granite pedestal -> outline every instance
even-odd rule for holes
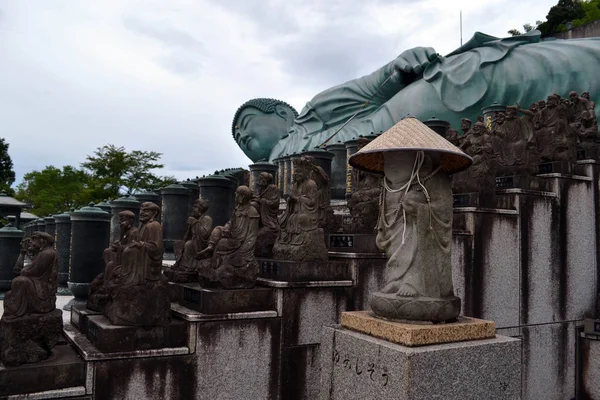
[[[70,312],[71,312],[70,321],[81,333],[86,334],[88,330],[88,320],[90,316],[102,315],[102,312],[89,309],[85,305],[85,303],[80,303],[78,304],[72,304]]]
[[[275,298],[273,289],[261,287],[257,287],[250,289],[229,289],[202,288],[198,283],[191,283],[189,284],[180,284],[180,293],[181,298],[180,303],[186,307],[204,314],[222,314],[276,310]]]
[[[325,261],[300,262],[298,261],[286,261],[273,259],[257,258],[260,268],[259,277],[278,281],[293,282],[319,281],[336,280],[345,280],[350,278],[350,272],[345,263],[333,260]]]
[[[519,399],[521,388],[521,365],[520,342],[516,339],[500,336],[489,339],[415,347],[408,347],[336,326],[324,328],[321,346],[321,382],[320,399],[361,399],[405,399],[409,400],[438,398],[446,400],[457,399]]]

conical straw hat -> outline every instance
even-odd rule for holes
[[[450,174],[466,169],[472,164],[472,158],[414,117],[407,117],[402,120],[350,157],[349,162],[353,167],[373,172],[384,172],[384,152],[413,150],[412,151],[436,152],[440,154],[440,162],[443,170]]]

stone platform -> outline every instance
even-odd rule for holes
[[[6,367],[0,364],[0,396],[5,396],[28,393],[55,391],[68,388],[80,388],[85,385],[86,375],[85,362],[79,358],[74,349],[69,345],[58,345],[54,348],[50,357],[43,361],[31,364],[25,364],[15,367]]]
[[[84,303],[72,305],[71,309],[70,320],[71,322],[81,333],[86,334],[88,329],[88,320],[89,316],[102,315],[102,312],[91,310],[86,307]]]
[[[257,258],[260,268],[259,277],[273,280],[291,282],[314,281],[339,280],[345,280],[350,279],[350,272],[346,263],[335,260],[307,262],[277,260],[273,259]]]
[[[341,325],[345,328],[367,334],[395,343],[407,346],[419,346],[473,340],[495,338],[495,322],[460,316],[457,322],[438,324],[411,322],[405,323],[385,320],[374,316],[370,311],[357,311],[355,312],[342,312],[341,317]]]
[[[324,328],[321,343],[321,381],[320,400],[402,399],[409,400],[442,399],[446,400],[461,399],[519,399],[521,394],[521,344],[519,340],[502,336],[490,339],[414,347],[407,347],[337,326]]]
[[[183,283],[194,282],[198,281],[198,271],[187,271],[175,270],[170,267],[165,267],[163,273],[168,278],[169,282],[179,283]]]
[[[141,327],[129,326],[112,325],[108,319],[102,315],[88,316],[88,328],[86,336],[91,343],[99,350],[103,352],[121,352],[162,348],[173,348],[186,346],[187,342],[187,324],[181,320],[173,319],[170,325],[145,328]]]
[[[275,310],[276,307],[273,289],[257,287],[250,289],[226,289],[204,288],[196,283],[191,284],[178,284],[179,288],[175,289],[178,293],[179,302],[186,307],[204,314],[223,314]]]
[[[376,234],[351,234],[337,233],[327,235],[327,247],[330,252],[342,252],[365,253],[381,253],[381,251],[377,248],[375,240]]]

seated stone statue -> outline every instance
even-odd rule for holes
[[[464,151],[473,158],[473,163],[470,168],[465,171],[453,175],[452,180],[453,193],[467,193],[476,192],[485,195],[493,195],[495,190],[495,184],[496,168],[491,138],[483,123],[477,122],[471,130],[469,135],[464,139],[460,147]]]
[[[272,257],[272,250],[279,231],[278,216],[280,201],[280,191],[274,183],[272,174],[263,171],[259,176],[259,182],[260,192],[258,197],[254,199],[258,206],[260,214],[260,220],[257,243],[256,245],[255,254],[258,257]]]
[[[379,199],[381,192],[381,176],[373,173],[358,169],[353,169],[355,187],[347,204],[351,218],[352,217],[350,225],[347,230],[348,233],[365,233],[374,234],[379,212]],[[358,151],[371,141],[365,138],[359,138],[358,143]]]
[[[517,114],[519,108],[515,106],[508,106],[505,113],[499,113],[495,119],[491,136],[498,175],[511,175],[530,174],[536,172],[539,162],[539,157],[536,151],[536,144],[533,129],[527,118],[518,117]]]
[[[539,111],[536,123],[539,129],[536,133],[536,140],[541,141],[546,141],[550,144],[545,146],[548,150],[548,154],[541,154],[542,158],[548,161],[576,161],[576,144],[577,140],[576,135],[571,128],[568,118],[568,108],[561,103],[559,94],[553,94],[548,96],[544,107]]]
[[[440,56],[431,48],[418,47],[404,51],[396,58],[372,73],[325,90],[315,95],[305,106],[288,130],[279,134],[281,138],[271,149],[262,137],[278,137],[272,132],[278,126],[285,130],[284,119],[276,114],[264,112],[257,108],[252,111],[262,117],[262,122],[257,118],[251,129],[245,130],[241,113],[236,113],[232,127],[233,134],[242,150],[254,161],[270,152],[269,161],[287,154],[299,153],[304,149],[311,149],[323,143],[356,113],[356,117],[337,134],[336,140],[346,142],[354,137],[387,130],[408,114],[425,121],[433,115],[453,126],[460,126],[460,118],[467,117],[474,121],[482,108],[496,102],[500,104],[530,104],[552,93],[567,93],[571,90],[589,91],[596,96],[600,93],[600,80],[597,80],[597,61],[600,57],[600,38],[542,41],[540,31],[533,31],[521,36],[501,39],[477,32],[472,39],[445,57]],[[570,79],[563,79],[567,72]],[[597,97],[593,101],[598,104]]]
[[[470,163],[469,157],[414,118],[406,118],[350,158],[350,163],[353,167],[376,171],[381,170],[385,173],[376,238],[377,245],[388,257],[386,268],[386,283],[382,289],[373,294],[370,303],[372,310],[377,316],[399,320],[452,321],[460,314],[460,299],[453,294],[451,264],[453,197],[448,174],[466,168]],[[424,150],[412,150],[416,147]]]
[[[196,256],[203,261],[199,270],[200,283],[208,287],[220,284],[226,289],[253,288],[259,271],[259,266],[254,256],[260,218],[256,203],[252,202],[252,191],[246,186],[242,185],[236,189],[236,204],[231,218],[225,226],[218,226],[214,228],[210,236],[208,246]]]
[[[133,241],[124,248],[121,257],[121,264],[114,269],[110,282],[110,297],[103,314],[115,325],[142,326],[146,327],[166,325],[170,323],[171,319],[169,293],[166,277],[161,273],[163,253],[162,226],[155,219],[159,214],[160,210],[158,206],[151,202],[143,202],[140,209],[140,220],[139,239]]]
[[[184,244],[183,249],[176,261],[172,269],[178,271],[196,271],[198,266],[197,264],[196,255],[207,247],[212,227],[212,218],[206,214],[209,207],[209,202],[205,199],[199,199],[195,201],[192,214],[188,219],[186,225],[186,230],[184,236]]]
[[[120,229],[120,236],[119,240],[112,243],[109,248],[104,250],[105,271],[97,276],[90,284],[90,290],[87,302],[87,308],[97,311],[103,311],[109,298],[110,290],[110,284],[115,268],[122,264],[122,256],[124,249],[132,243],[139,240],[139,232],[137,228],[133,227],[135,216],[133,212],[126,210],[119,213]]]
[[[19,275],[11,282],[11,290],[4,296],[4,312],[0,321],[0,360],[6,365],[16,365],[40,361],[49,357],[62,332],[62,312],[55,307],[58,284],[57,256],[53,246],[53,237],[45,232],[34,232],[29,240],[24,240],[15,270]],[[28,251],[32,256],[31,264],[23,265],[23,261]]]
[[[274,258],[282,260],[297,261],[323,261],[329,259],[324,239],[324,230],[320,226],[321,211],[318,187],[314,180],[310,178],[315,168],[314,159],[308,155],[293,159],[293,175],[294,183],[287,201],[287,207],[280,219],[280,232],[273,249]]]

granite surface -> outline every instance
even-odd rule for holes
[[[581,338],[582,350],[582,387],[585,398],[596,400],[596,399],[600,399],[600,340],[589,339],[587,338]]]
[[[341,316],[341,323],[342,327],[386,340],[391,342],[408,346],[422,346],[426,345],[493,338],[495,337],[495,322],[487,321],[466,317],[459,317],[459,321],[455,323],[435,324],[394,322],[375,317],[368,311],[357,311],[355,312],[343,312]]]
[[[499,336],[491,339],[417,347],[407,347],[341,328],[337,327],[324,327],[321,349],[321,363],[322,371],[320,399],[325,400],[401,399],[405,400],[456,399],[520,399],[521,367],[520,340]]]

